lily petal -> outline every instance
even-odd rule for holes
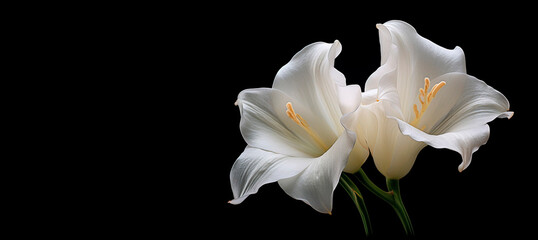
[[[385,23],[377,28],[386,27],[387,31],[380,31],[379,34],[384,35],[389,34],[393,44],[397,45],[400,53],[399,65],[404,60],[409,60],[407,68],[413,68],[413,72],[409,72],[408,78],[415,76],[419,78],[419,84],[422,84],[422,80],[426,76],[433,78],[449,72],[459,72],[466,73],[465,58],[463,50],[459,47],[452,49],[447,49],[438,45],[426,38],[418,34],[414,27],[405,22],[397,20],[393,20]],[[389,38],[388,36],[380,36],[380,39],[385,38]],[[420,69],[415,68],[420,66]]]
[[[370,90],[375,84],[383,76],[383,72],[389,72],[396,67],[397,71],[396,80],[402,109],[412,109],[413,105],[416,101],[420,89],[424,84],[424,78],[428,77],[431,79],[450,72],[457,72],[466,73],[465,58],[463,50],[459,47],[452,49],[446,49],[419,35],[413,27],[407,23],[402,21],[395,20],[377,25],[380,37],[382,61],[382,65],[368,80],[366,90]],[[403,111],[407,113],[405,119],[412,117],[413,111]]]
[[[509,110],[509,102],[501,93],[489,86],[484,82],[464,73],[449,73],[436,78],[433,82],[445,81],[448,84],[438,94],[430,106],[424,117],[424,123],[427,128],[425,132],[420,130],[397,118],[393,117],[398,123],[400,129],[404,135],[408,135],[415,140],[423,142],[436,148],[446,148],[459,152],[462,156],[462,164],[458,167],[459,171],[463,171],[471,162],[472,154],[482,145],[486,143],[489,137],[489,128],[487,123],[497,118],[509,118],[514,114]]]
[[[462,157],[462,163],[457,167],[460,172],[467,168],[471,162],[473,153],[478,150],[480,146],[486,143],[489,137],[490,130],[487,124],[466,129],[463,129],[438,135],[431,135],[421,131],[398,119],[394,119],[398,122],[399,127],[403,134],[411,137],[417,141],[423,142],[433,147],[450,149],[459,153]]]
[[[483,125],[497,118],[510,118],[514,113],[509,111],[510,106],[509,102],[504,95],[484,82],[472,76],[462,73],[449,73],[432,80],[432,85],[442,81],[447,83],[438,93],[423,116],[424,121],[432,134],[438,134]]]
[[[366,137],[367,131],[377,127],[369,125],[369,122],[365,121],[361,118],[365,111],[364,107],[359,107],[353,111],[343,116],[340,123],[344,126],[347,131],[352,131],[356,133],[356,140],[352,150],[350,154],[349,160],[345,168],[344,167],[344,172],[351,173],[356,173],[362,166],[367,159],[369,155],[369,149]],[[371,93],[368,95],[372,95],[372,91]]]
[[[277,181],[284,178],[288,178],[297,174],[305,169],[305,168],[312,163],[310,158],[302,158],[292,157],[267,151],[249,146],[247,146],[243,153],[238,158],[232,167],[230,174],[230,181],[234,197],[235,198],[228,203],[238,204],[244,201],[248,196],[257,192],[259,188],[265,184]]]
[[[398,63],[398,46],[394,44],[389,44],[390,50],[384,50],[387,46],[383,47],[386,43],[381,42],[381,46],[382,58],[382,63],[380,67],[370,75],[365,84],[365,91],[369,91],[378,88],[379,81],[383,78],[387,78],[387,76],[385,75],[396,74]],[[380,33],[380,42],[383,35],[390,35],[390,33],[381,34],[381,32],[384,28],[387,32],[386,27],[382,26],[384,27],[379,27]],[[396,79],[396,75],[391,78]],[[388,59],[383,59],[384,57]]]
[[[345,131],[327,152],[318,158],[312,159],[312,163],[300,173],[292,177],[277,181],[281,187],[287,194],[296,199],[301,200],[308,204],[317,211],[324,213],[331,213],[332,207],[333,192],[337,185],[341,174],[348,160],[349,155],[355,142],[356,137],[354,133],[349,131]]]
[[[278,71],[273,84],[273,88],[280,90],[288,95],[293,97],[318,117],[314,120],[324,127],[318,130],[319,134],[323,136],[338,136],[343,130],[339,122],[342,113],[340,107],[337,87],[346,87],[344,75],[333,67],[335,59],[341,51],[341,45],[338,40],[332,44],[319,42],[308,45],[292,57],[290,61]]]
[[[427,144],[416,141],[410,137],[402,134],[394,117],[387,117],[387,108],[390,108],[393,104],[383,103],[384,99],[382,101],[360,107],[359,122],[363,124],[358,126],[358,134],[362,134],[366,139],[376,167],[387,179],[400,179],[406,175],[412,167],[418,154]]]
[[[264,88],[243,90],[239,95],[236,103],[239,107],[241,115],[240,128],[242,135],[248,145],[266,150],[291,156],[302,157],[316,157],[321,155],[326,150],[319,147],[309,134],[299,127],[286,113],[286,104],[293,101],[293,107],[296,112],[300,113],[302,117],[308,121],[312,128],[316,130],[324,128],[315,122],[316,116],[311,113],[310,110],[281,91],[276,89]],[[330,146],[337,137],[331,138],[320,138],[326,146]]]
[[[339,99],[341,112],[344,114],[350,113],[350,112],[354,111],[360,106],[362,97],[361,88],[359,85],[347,85],[349,86],[342,87],[338,87]]]

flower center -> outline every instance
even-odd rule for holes
[[[317,134],[312,130],[308,124],[305,119],[304,119],[297,113],[294,110],[291,102],[287,102],[286,105],[286,112],[289,118],[293,120],[294,122],[305,130],[315,142],[321,148],[326,151],[328,148],[321,140]]]
[[[415,119],[409,123],[411,124],[411,125],[417,128],[418,128],[418,124],[421,118],[431,102],[441,88],[446,85],[446,81],[442,81],[432,87],[431,91],[428,91],[430,85],[430,81],[428,77],[427,77],[423,80],[425,81],[424,88],[420,88],[419,99],[421,105],[420,110],[420,112],[416,104],[413,105],[413,109],[415,114]],[[424,130],[427,126],[423,126],[420,130]]]

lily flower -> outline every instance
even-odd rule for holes
[[[461,154],[462,162],[457,169],[461,172],[471,164],[472,154],[488,141],[490,130],[487,123],[497,118],[510,118],[513,114],[509,109],[509,103],[505,96],[482,81],[466,73],[465,58],[462,48],[456,47],[451,50],[442,47],[419,35],[411,25],[402,21],[390,21],[384,24],[378,24],[381,50],[381,66],[368,78],[362,98],[361,106],[356,112],[362,124],[355,124],[357,133],[365,136],[377,169],[388,179],[398,180],[405,176],[411,169],[418,154],[425,146],[450,149]]]
[[[333,44],[319,42],[308,45],[300,51],[284,66],[279,70],[274,80],[272,88],[259,88],[243,90],[239,95],[236,104],[239,108],[241,116],[240,129],[247,146],[232,167],[230,174],[231,185],[234,197],[229,203],[238,204],[242,202],[250,195],[256,193],[261,186],[268,183],[277,182],[289,196],[303,201],[319,212],[331,214],[333,192],[338,183],[343,170],[357,171],[369,155],[364,139],[362,144],[356,144],[356,134],[342,125],[340,121],[345,114],[355,111],[361,103],[361,88],[357,85],[346,86],[345,76],[334,68],[334,61],[341,51],[341,44],[336,40]],[[348,159],[351,154],[354,159],[363,159],[348,165]]]

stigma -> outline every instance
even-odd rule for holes
[[[328,148],[323,142],[317,134],[311,129],[306,120],[302,118],[303,117],[294,111],[296,110],[294,110],[291,102],[287,102],[286,105],[286,113],[288,117],[294,121],[294,122],[305,130],[315,142],[317,145],[325,151],[329,149]]]
[[[424,88],[420,88],[419,91],[419,96],[418,96],[420,104],[420,111],[416,103],[413,105],[413,109],[415,116],[414,120],[410,122],[411,125],[417,128],[421,118],[436,95],[442,87],[446,85],[446,81],[442,81],[432,87],[430,91],[429,92],[430,81],[428,77],[427,76],[424,80],[425,84],[424,83]],[[422,126],[421,130],[424,130],[426,126]]]

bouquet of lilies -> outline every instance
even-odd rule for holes
[[[457,168],[460,172],[468,167],[475,151],[488,140],[490,131],[487,123],[497,118],[511,118],[513,114],[509,109],[509,103],[503,94],[466,72],[465,57],[462,48],[446,49],[419,35],[411,25],[402,21],[391,21],[378,25],[381,53],[381,65],[368,78],[363,89],[358,85],[347,85],[345,76],[333,66],[343,46],[337,39],[334,43],[315,42],[305,47],[293,56],[291,60],[278,71],[271,88],[246,89],[239,93],[236,103],[241,113],[240,129],[247,146],[232,167],[230,174],[231,185],[234,197],[229,203],[239,204],[265,184],[275,182],[292,198],[301,200],[319,212],[331,214],[333,193],[338,183],[345,189],[359,211],[367,236],[372,230],[368,214],[359,186],[369,191],[393,207],[408,235],[414,235],[413,227],[400,195],[399,180],[410,171],[419,152],[426,146],[450,149],[461,154],[462,162]],[[371,153],[377,170],[386,177],[386,190],[373,183],[361,167]]]

